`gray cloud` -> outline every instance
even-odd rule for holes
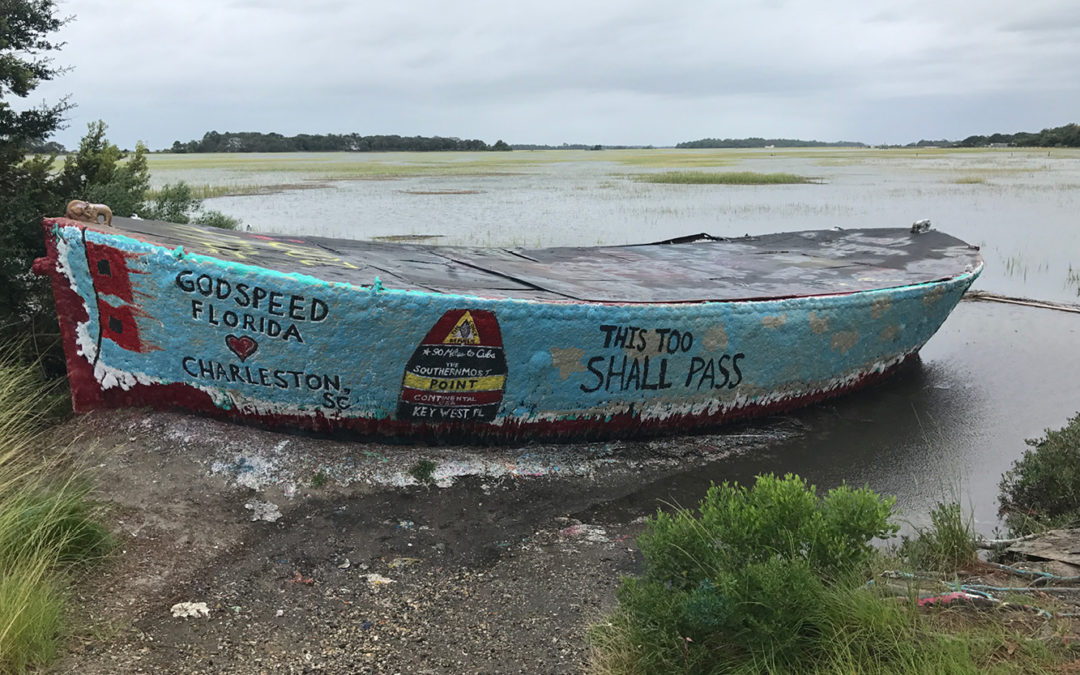
[[[902,142],[916,139],[1050,126],[1070,121],[1050,113],[1080,109],[1080,93],[1073,70],[1080,59],[1080,8],[1068,0],[1023,3],[990,2],[946,4],[907,0],[883,12],[854,0],[824,0],[814,3],[687,2],[668,4],[639,0],[518,4],[492,1],[383,3],[271,0],[188,0],[183,3],[115,3],[104,0],[69,0],[60,7],[77,17],[59,36],[68,43],[57,60],[75,69],[35,92],[52,99],[69,92],[79,106],[61,140],[71,146],[91,119],[105,118],[113,140],[130,147],[139,138],[158,148],[215,129],[297,132],[436,133],[524,142],[670,143],[703,136],[767,135]],[[915,120],[889,112],[895,110],[920,111]]]

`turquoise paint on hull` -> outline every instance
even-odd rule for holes
[[[976,277],[980,269],[940,282],[846,294],[759,301],[640,304],[564,303],[478,297],[354,286],[166,249],[122,236],[85,231],[86,241],[118,250],[126,263],[132,294],[130,302],[102,291],[101,272],[90,269],[82,230],[69,226],[56,229],[64,273],[85,304],[89,319],[79,327],[79,346],[102,388],[183,383],[209,393],[218,407],[262,415],[321,415],[331,419],[400,419],[403,396],[417,397],[422,415],[404,421],[425,424],[476,421],[480,406],[497,406],[489,424],[587,419],[602,423],[627,412],[646,421],[684,415],[720,415],[747,405],[770,405],[840,388],[867,374],[881,372],[918,350],[935,332]],[[445,336],[447,349],[433,349],[423,374],[407,378],[407,363],[442,318],[471,311],[459,337]],[[485,337],[475,318],[490,314],[496,321],[506,374],[485,374]],[[108,320],[97,310],[101,301],[107,304]]]

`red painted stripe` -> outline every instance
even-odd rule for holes
[[[902,366],[902,362],[883,372],[865,374],[841,388],[806,395],[768,404],[751,403],[741,408],[717,414],[698,414],[676,415],[667,418],[644,420],[630,413],[615,415],[608,419],[572,419],[537,422],[506,421],[501,424],[458,422],[438,423],[417,423],[388,419],[328,418],[319,411],[315,416],[256,414],[246,413],[236,408],[224,410],[215,405],[207,393],[184,384],[154,385],[136,385],[127,391],[118,387],[100,392],[101,402],[93,407],[140,407],[149,405],[162,409],[185,409],[214,417],[251,422],[265,426],[310,430],[323,433],[344,432],[367,438],[384,438],[397,441],[408,440],[440,444],[463,442],[481,443],[519,442],[523,440],[539,440],[570,442],[617,438],[637,438],[683,432],[696,432],[713,428],[730,421],[778,413],[841,395],[881,380]]]

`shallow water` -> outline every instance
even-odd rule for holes
[[[168,157],[166,166],[153,169],[156,181],[243,185],[318,184],[327,187],[207,200],[206,205],[242,219],[257,231],[356,238],[431,234],[433,243],[524,247],[635,243],[699,232],[728,236],[803,229],[902,226],[930,217],[935,227],[981,247],[986,267],[975,289],[1060,302],[1080,303],[1080,151],[1048,151],[705,151],[605,152],[442,154],[253,156],[247,165],[230,156],[227,167],[210,167],[206,156]],[[881,386],[794,414],[806,432],[761,454],[727,460],[644,487],[635,502],[648,512],[659,498],[687,503],[697,499],[711,480],[747,480],[761,471],[797,472],[824,487],[846,480],[898,496],[900,507],[918,523],[938,500],[958,498],[973,511],[980,530],[988,533],[996,524],[996,487],[1002,473],[1025,448],[1024,440],[1061,425],[1080,408],[1080,314],[965,301],[922,351],[922,362]],[[721,171],[791,172],[817,178],[813,184],[754,186],[648,184],[635,181],[631,174],[685,167]],[[376,180],[375,166],[419,173]]]

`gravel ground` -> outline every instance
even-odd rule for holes
[[[586,630],[614,606],[619,577],[639,571],[641,562],[634,540],[657,503],[642,487],[677,470],[727,457],[790,433],[774,425],[718,435],[651,441],[501,448],[391,446],[289,435],[177,414],[137,411],[111,411],[81,416],[56,432],[72,458],[85,464],[120,542],[117,552],[80,583],[74,605],[69,651],[52,670],[63,673],[561,673],[582,671],[588,661]],[[183,602],[206,603],[206,616],[173,617],[172,607]],[[430,477],[417,469],[429,461]]]

